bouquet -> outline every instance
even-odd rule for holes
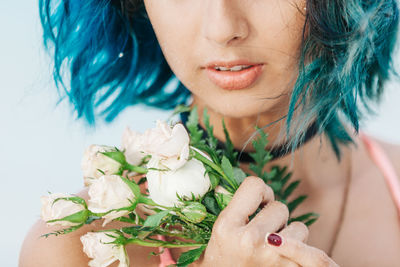
[[[130,266],[125,248],[129,244],[152,247],[167,248],[175,248],[190,247],[189,251],[182,253],[177,262],[177,266],[186,266],[198,259],[206,248],[211,236],[213,226],[220,212],[227,206],[236,190],[247,176],[256,175],[273,189],[276,199],[286,204],[291,212],[307,197],[302,195],[288,202],[288,198],[299,184],[299,180],[291,181],[291,176],[286,167],[274,166],[267,172],[263,168],[271,159],[270,153],[265,149],[268,143],[267,136],[262,130],[258,129],[259,136],[252,143],[255,152],[249,155],[255,160],[249,167],[253,174],[244,172],[240,167],[238,157],[223,121],[222,122],[226,140],[223,148],[218,147],[218,141],[213,134],[206,109],[203,114],[205,129],[200,128],[197,108],[178,106],[175,113],[190,112],[186,125],[179,123],[172,125],[158,120],[156,128],[147,130],[142,134],[127,129],[123,135],[121,148],[93,145],[86,150],[82,162],[84,182],[88,189],[89,201],[75,195],[55,193],[42,198],[42,218],[49,225],[61,225],[64,229],[43,236],[67,234],[96,220],[103,220],[103,226],[114,220],[129,223],[126,227],[86,233],[81,238],[85,252],[91,259],[89,266],[107,266],[119,259],[120,266]],[[319,216],[312,212],[296,217],[290,217],[290,221],[302,221],[307,225],[311,225]],[[260,208],[249,218],[250,220],[258,213]],[[142,187],[147,187],[144,193]]]

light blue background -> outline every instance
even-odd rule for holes
[[[81,122],[75,122],[68,106],[64,101],[56,107],[57,97],[56,91],[51,81],[49,61],[41,47],[41,31],[37,13],[37,1],[20,0],[22,1],[0,1],[0,85],[1,89],[0,106],[0,171],[1,177],[0,196],[1,214],[0,227],[1,231],[0,246],[0,266],[16,266],[20,247],[26,233],[32,224],[39,218],[40,210],[39,198],[47,192],[78,192],[82,187],[80,162],[83,150],[92,143],[118,145],[122,131],[129,124],[131,128],[141,131],[154,125],[155,119],[166,119],[169,113],[141,108],[129,108],[112,124],[98,126],[96,130],[85,129]],[[399,83],[392,83],[383,100],[378,117],[368,121],[364,127],[366,131],[389,141],[400,143],[400,96]]]

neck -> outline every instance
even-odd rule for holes
[[[266,170],[270,169],[273,165],[288,166],[295,180],[301,178],[302,182],[301,188],[306,192],[317,190],[323,188],[328,188],[335,184],[341,184],[346,178],[349,170],[350,154],[350,148],[343,147],[342,160],[338,162],[329,142],[325,136],[314,136],[311,140],[299,148],[293,153],[277,159],[267,164]],[[277,146],[285,142],[286,138],[282,133],[281,129],[285,126],[285,120],[272,123],[285,115],[282,114],[261,113],[255,116],[235,118],[225,116],[217,112],[195,97],[194,96],[192,106],[196,105],[198,109],[200,125],[204,128],[203,117],[203,112],[206,107],[210,118],[210,123],[214,128],[214,136],[224,142],[225,138],[221,121],[223,117],[233,145],[237,149],[252,153],[253,149],[249,140],[255,132],[255,127],[261,127],[273,123],[271,126],[267,127],[264,131],[268,133],[269,144]],[[248,171],[248,164],[242,163],[241,167]]]
[[[203,114],[205,107],[210,118],[210,123],[213,127],[215,137],[223,142],[226,141],[222,123],[223,118],[233,144],[237,150],[242,150],[246,152],[250,152],[254,151],[250,142],[249,142],[256,132],[255,127],[261,128],[267,125],[271,125],[263,130],[268,133],[269,148],[276,145],[279,145],[285,142],[286,137],[280,130],[284,128],[285,119],[279,120],[286,115],[282,113],[273,112],[267,113],[269,112],[262,113],[252,116],[235,118],[237,117],[230,117],[222,114],[214,110],[197,98],[193,96],[192,108],[195,104],[198,108],[199,122],[204,129],[205,127],[203,120]]]

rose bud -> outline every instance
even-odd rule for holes
[[[103,154],[104,153],[118,153],[115,148],[107,146],[91,145],[85,150],[83,158],[81,163],[81,167],[83,172],[85,186],[91,185],[92,181],[104,175],[118,174],[121,170],[123,164],[110,157]],[[121,151],[122,156],[118,157],[124,161],[124,156]]]
[[[116,239],[111,237],[109,233],[105,232],[88,232],[87,234],[83,235],[80,239],[83,245],[83,250],[87,255],[88,257],[93,259],[89,262],[89,266],[94,267],[105,267],[110,265],[119,259],[119,267],[129,267],[129,259],[126,252],[124,246],[116,244],[111,243]]]
[[[83,223],[87,220],[89,213],[87,209],[83,199],[71,195],[59,193],[55,193],[47,196],[42,196],[41,199],[42,206],[41,213],[41,218],[46,221],[48,225],[57,225],[70,227],[71,226],[75,226]]]
[[[190,203],[184,206],[180,211],[184,218],[189,221],[193,223],[199,223],[205,219],[207,215],[206,207],[200,203],[198,202],[190,202]]]
[[[228,205],[231,200],[233,196],[233,194],[229,192],[224,188],[222,186],[218,185],[215,189],[215,196],[218,203],[221,208],[223,209]]]

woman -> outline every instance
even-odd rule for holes
[[[70,85],[67,94],[80,116],[85,116],[90,123],[94,122],[94,107],[109,104],[102,112],[107,120],[112,120],[125,106],[140,102],[165,108],[169,108],[185,101],[190,91],[193,105],[199,106],[199,115],[207,107],[217,138],[225,141],[220,119],[224,118],[236,149],[251,151],[246,145],[256,126],[266,126],[270,142],[280,152],[270,164],[289,165],[294,176],[302,179],[299,192],[310,196],[297,212],[312,211],[320,214],[318,221],[308,229],[301,222],[287,225],[288,213],[286,206],[275,201],[271,190],[257,177],[248,177],[216,222],[209,245],[198,266],[393,266],[400,261],[400,228],[396,202],[396,173],[400,175],[400,148],[357,134],[361,116],[358,103],[365,106],[378,99],[389,76],[398,18],[398,6],[394,0],[354,0],[332,1],[306,0],[198,0],[90,1],[62,1],[58,6],[50,0],[43,0],[40,5],[46,40],[55,45],[55,79],[64,85],[60,71],[63,63],[70,67]],[[89,259],[83,253],[79,237],[87,231],[100,228],[99,224],[86,226],[74,233],[55,238],[41,239],[36,237],[51,230],[39,221],[26,238],[20,257],[20,266],[86,266]],[[157,257],[147,258],[150,249],[128,245],[131,266],[155,266],[159,264]],[[249,223],[248,218],[259,205],[264,205],[262,211]],[[172,257],[176,259],[182,250],[171,250]],[[120,227],[116,221],[110,228]]]

